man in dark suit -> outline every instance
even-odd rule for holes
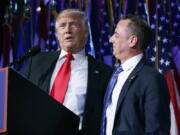
[[[101,126],[101,135],[169,135],[170,131],[170,115],[169,104],[170,100],[167,85],[164,76],[159,73],[145,63],[145,57],[143,53],[149,44],[151,39],[151,29],[140,17],[131,15],[127,15],[122,18],[118,23],[116,27],[113,36],[109,39],[113,47],[113,53],[116,58],[121,61],[121,64],[114,73],[108,85],[107,91],[105,95]]]
[[[83,135],[99,135],[100,129],[100,122],[102,110],[103,97],[107,84],[113,70],[108,66],[95,60],[94,58],[90,56],[85,54],[85,46],[88,36],[88,23],[87,18],[83,12],[79,10],[75,9],[68,9],[63,11],[57,16],[56,23],[56,34],[60,44],[62,50],[55,52],[43,52],[31,58],[28,63],[23,72],[24,75],[35,84],[39,86],[43,90],[51,95],[52,90],[58,73],[64,62],[66,58],[66,54],[70,54],[74,58],[70,62],[71,66],[71,70],[70,77],[68,84],[67,90],[65,94],[64,101],[61,103],[68,108],[73,112],[80,117],[80,123],[79,128]]]

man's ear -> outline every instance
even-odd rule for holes
[[[129,47],[135,48],[134,47],[136,46],[138,42],[138,37],[135,35],[131,35],[129,39],[129,44],[130,42]]]
[[[87,40],[88,38],[89,33],[87,32],[86,33],[85,31],[84,36]]]

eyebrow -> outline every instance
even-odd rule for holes
[[[67,21],[69,22],[65,21],[62,21],[58,23],[61,24],[63,23],[64,24],[68,23],[66,24],[71,23],[78,23],[78,21],[77,21],[71,20],[73,21]]]
[[[114,34],[116,34],[121,35],[119,33],[115,31]]]

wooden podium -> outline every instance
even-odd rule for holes
[[[7,115],[4,112],[4,128],[5,126],[4,132],[6,129],[8,135],[78,135],[79,117],[73,113],[61,104],[56,101],[51,97],[44,92],[38,87],[33,84],[25,78],[18,73],[12,69],[6,69],[0,69],[0,81],[4,80],[5,85],[3,85],[4,90],[8,89],[7,90]],[[4,101],[6,103],[6,94],[5,93]],[[6,108],[5,103],[3,108],[6,109]],[[5,117],[7,116],[7,121],[6,123]],[[3,111],[6,112],[6,110]]]

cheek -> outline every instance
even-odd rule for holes
[[[56,36],[58,39],[59,40],[63,39],[62,38],[62,33],[58,32]]]
[[[116,39],[113,43],[113,45],[117,48],[119,45],[119,43]]]
[[[114,47],[116,52],[119,52],[121,47],[120,48],[119,42],[117,42],[115,43],[115,47]]]
[[[62,36],[59,35],[58,38],[58,40],[62,42]]]
[[[84,34],[83,37],[85,39],[87,39],[88,35],[86,34]]]
[[[80,42],[84,41],[87,37],[87,35],[83,32],[79,32],[75,34],[76,39]]]

